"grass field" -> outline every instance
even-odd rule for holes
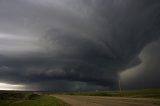
[[[126,90],[121,92],[117,91],[95,91],[77,92],[43,92],[16,92],[0,91],[0,106],[69,106],[69,105],[58,99],[49,95],[58,95],[62,94],[69,95],[75,95],[92,96],[100,96],[117,97],[124,97],[141,98],[153,98],[160,99],[160,89],[144,89],[140,90]]]
[[[51,96],[47,95],[42,95],[44,94],[38,95],[40,94],[27,93],[23,93],[7,92],[1,92],[0,95],[0,106],[69,106],[69,105]]]
[[[71,92],[65,93],[63,94],[72,95],[76,95],[91,96],[103,96],[118,97],[126,97],[141,98],[156,98],[160,99],[160,89],[143,89],[141,90],[125,90],[121,92],[117,91],[100,91],[84,92]]]

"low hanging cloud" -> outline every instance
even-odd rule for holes
[[[157,41],[152,43],[145,47],[140,54],[140,56],[142,63],[138,65],[137,66],[127,70],[121,73],[121,79],[122,85],[124,89],[131,88],[129,89],[138,88],[158,88],[160,87],[159,83],[160,79],[159,80],[160,71],[159,73],[160,65],[159,67],[160,57],[160,40]]]
[[[1,43],[2,46],[0,50],[1,54],[0,59],[0,80],[4,82],[25,84],[29,87],[25,89],[46,90],[87,90],[116,88],[119,77],[119,73],[129,68],[134,67],[142,63],[139,57],[139,54],[146,45],[157,40],[160,36],[160,11],[159,13],[160,5],[160,1],[156,0],[143,0],[139,1],[129,0],[57,0],[52,1],[48,0],[45,1],[41,0],[36,1],[28,0],[18,0],[14,1],[8,0],[2,0],[0,6],[0,15],[4,16],[0,20],[4,24],[0,26],[0,33],[8,33],[13,39],[3,38],[3,40],[8,42]],[[15,43],[18,36],[24,39],[17,40],[24,43]],[[11,47],[8,49],[3,49],[6,45]],[[18,46],[22,44],[22,47]],[[15,45],[10,44],[11,42]]]

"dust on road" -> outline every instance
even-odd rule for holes
[[[156,99],[136,98],[130,98],[114,97],[107,97],[91,96],[78,96],[62,95],[55,95],[55,97],[71,105],[72,106],[160,106],[160,99]]]

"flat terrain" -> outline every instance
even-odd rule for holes
[[[141,89],[137,90],[123,90],[123,92],[115,91],[94,91],[78,92],[69,92],[63,93],[61,94],[71,95],[86,96],[100,96],[115,97],[122,97],[137,98],[153,98],[157,99],[159,98],[160,100],[160,89]]]
[[[118,97],[109,97],[93,96],[81,96],[65,95],[56,95],[53,97],[55,97],[71,105],[72,106],[160,106],[160,99],[143,98],[134,98]]]
[[[54,97],[48,95],[42,94],[38,94],[30,92],[31,93],[17,92],[0,92],[0,106],[67,106],[69,105],[59,100]]]

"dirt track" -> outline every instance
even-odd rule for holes
[[[60,95],[56,95],[55,97],[62,100],[63,101],[71,105],[72,106],[160,106],[160,99],[151,99],[135,98],[128,98],[112,97],[105,97],[89,96],[76,96]]]

